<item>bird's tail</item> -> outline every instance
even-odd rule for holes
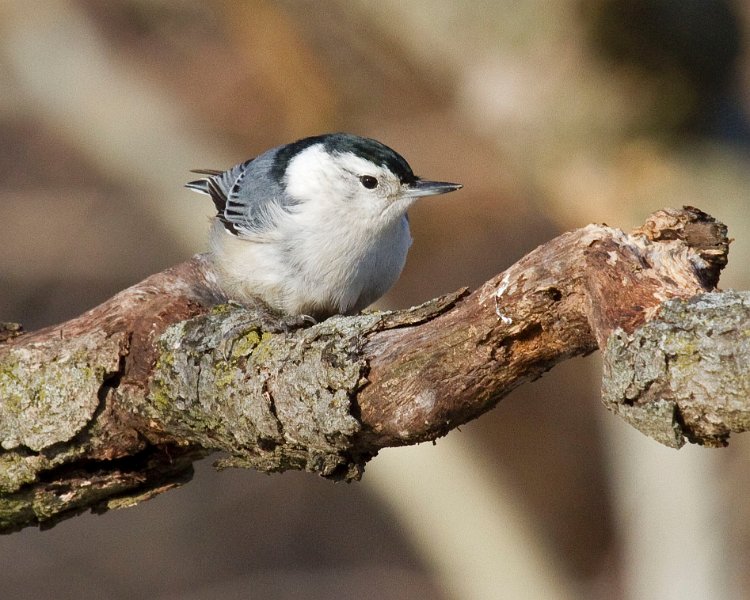
[[[218,212],[222,213],[225,209],[227,197],[225,192],[220,183],[220,177],[223,173],[222,171],[207,169],[191,170],[191,172],[208,176],[186,183],[185,187],[199,193],[209,195],[212,199]]]

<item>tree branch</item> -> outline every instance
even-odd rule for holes
[[[750,292],[724,292],[698,295],[688,301],[669,301],[664,304],[658,317],[629,335],[620,329],[609,338],[604,354],[603,399],[605,405],[645,434],[668,446],[680,448],[686,440],[706,446],[726,446],[730,433],[746,431],[750,428],[750,314]]]
[[[559,361],[604,347],[614,331],[608,352],[620,363],[640,326],[653,323],[665,299],[686,299],[713,289],[727,258],[726,227],[694,208],[660,211],[631,236],[610,227],[593,225],[560,236],[538,248],[471,294],[463,290],[406,311],[369,313],[353,317],[334,317],[312,327],[276,333],[264,331],[257,312],[229,304],[216,286],[209,261],[203,255],[142,281],[74,320],[26,335],[6,326],[0,333],[0,527],[7,532],[37,523],[46,526],[85,509],[103,510],[136,503],[189,480],[194,459],[218,451],[226,453],[219,466],[244,466],[269,471],[304,469],[335,479],[359,479],[366,462],[382,448],[432,440],[487,411],[515,387],[536,378]],[[638,396],[633,389],[657,390],[653,383],[632,383],[640,371],[630,377],[615,374],[604,398],[616,409],[655,402],[651,396]],[[746,421],[736,419],[720,432],[708,432],[713,442],[745,427]],[[707,441],[692,423],[679,431],[694,441]],[[672,416],[679,421],[678,412],[682,396],[672,399]]]

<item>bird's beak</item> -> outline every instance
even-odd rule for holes
[[[418,197],[436,195],[442,194],[458,190],[462,188],[462,184],[446,182],[430,181],[418,179],[407,187],[407,195],[414,198]]]

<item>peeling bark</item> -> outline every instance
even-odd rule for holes
[[[194,459],[217,451],[225,453],[218,466],[251,467],[269,472],[303,468],[333,479],[359,479],[366,462],[382,448],[432,440],[488,410],[514,388],[537,377],[562,360],[606,346],[613,358],[604,395],[609,406],[636,423],[630,407],[656,406],[661,442],[666,418],[676,420],[689,440],[711,444],[747,427],[745,418],[735,418],[724,429],[698,428],[706,405],[683,405],[686,395],[672,394],[666,401],[655,382],[641,384],[640,367],[627,374],[615,373],[620,363],[638,364],[637,337],[656,317],[669,315],[670,299],[686,300],[713,289],[727,257],[726,227],[696,209],[661,210],[630,236],[610,227],[591,225],[549,241],[471,294],[466,289],[406,311],[368,313],[353,317],[334,317],[311,327],[269,331],[260,313],[228,303],[216,285],[209,262],[203,255],[151,277],[71,321],[25,335],[9,324],[0,329],[0,531],[11,531],[33,524],[47,526],[85,509],[102,510],[136,503],[189,480]],[[663,370],[653,380],[663,383]]]

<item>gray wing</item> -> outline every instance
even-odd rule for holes
[[[207,170],[198,170],[192,171],[208,177],[187,183],[185,187],[211,196],[217,211],[217,216],[227,230],[231,233],[240,237],[251,237],[272,228],[279,208],[287,209],[292,203],[286,197],[280,184],[269,174],[273,163],[273,154],[267,153],[257,158],[243,162],[225,171]]]

